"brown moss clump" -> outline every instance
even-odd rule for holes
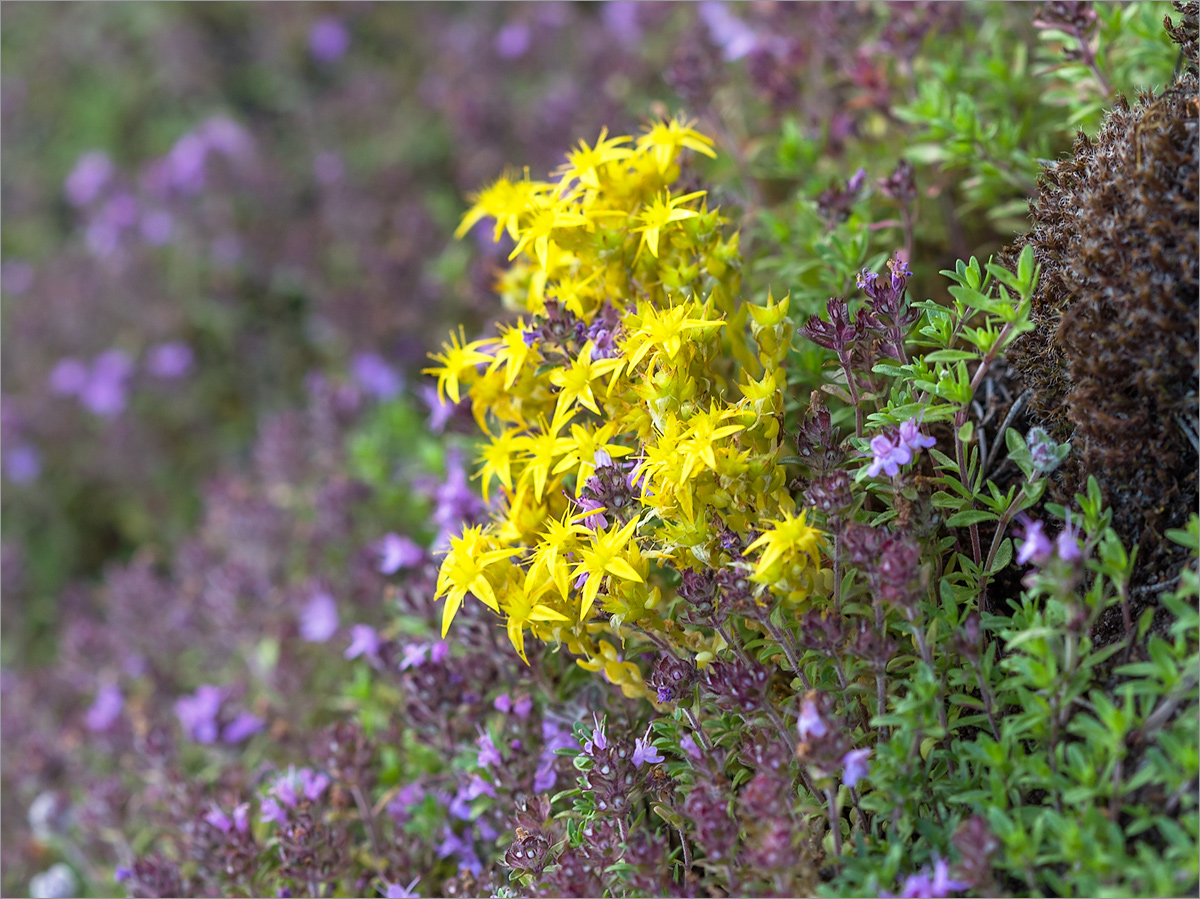
[[[1180,78],[1159,96],[1143,95],[1133,107],[1119,99],[1094,141],[1080,134],[1071,157],[1046,168],[1032,212],[1034,229],[1004,254],[1011,264],[1026,243],[1033,247],[1043,275],[1032,304],[1036,329],[1017,343],[1010,359],[1020,380],[1032,390],[1030,416],[1059,439],[1072,439],[1075,448],[1054,490],[1061,502],[1080,489],[1089,474],[1097,477],[1114,512],[1114,525],[1127,543],[1140,546],[1138,581],[1143,584],[1171,574],[1178,556],[1162,535],[1167,528],[1181,527],[1197,505],[1197,399],[1200,268],[1197,138],[1198,116],[1193,2],[1189,30],[1186,12],[1179,39],[1187,61]]]

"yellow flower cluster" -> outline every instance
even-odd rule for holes
[[[741,263],[736,232],[727,236],[719,211],[708,209],[705,190],[676,192],[680,157],[686,150],[713,157],[712,141],[679,119],[658,123],[637,139],[601,135],[593,146],[581,142],[550,182],[506,175],[475,196],[458,234],[487,218],[515,241],[511,267],[499,281],[503,299],[521,318],[498,327],[498,336],[469,342],[460,333],[432,357],[440,394],[456,402],[466,394],[483,435],[476,458],[482,493],[495,509],[492,520],[453,539],[439,570],[438,595],[445,598],[443,635],[469,592],[504,618],[513,647],[525,659],[525,633],[566,645],[590,670],[602,670],[630,696],[645,693],[639,670],[615,651],[633,623],[705,658],[724,644],[674,622],[676,572],[689,568],[745,567],[760,590],[794,601],[808,595],[818,563],[817,534],[796,511],[781,458],[786,377],[782,366],[792,335],[787,298],[752,306],[738,301]],[[757,564],[732,558],[720,538],[730,532],[757,538],[750,548],[764,550]]]

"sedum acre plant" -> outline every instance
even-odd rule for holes
[[[677,593],[702,567],[727,571],[738,582],[746,612],[763,617],[774,602],[802,603],[827,572],[819,567],[819,533],[795,507],[781,460],[788,454],[782,431],[786,377],[783,366],[792,335],[787,298],[757,306],[741,303],[738,234],[727,235],[719,211],[708,207],[704,191],[679,191],[680,156],[688,151],[713,156],[712,141],[679,119],[656,124],[638,139],[601,135],[593,147],[581,142],[551,183],[505,176],[478,194],[458,233],[486,217],[495,220],[495,238],[507,233],[516,242],[500,286],[505,303],[523,314],[492,338],[452,340],[433,356],[439,391],[455,403],[465,394],[483,435],[475,471],[494,512],[490,521],[451,539],[439,573],[438,595],[445,598],[443,633],[469,593],[505,618],[513,647],[525,659],[525,633],[564,645],[592,670],[602,669],[632,697],[646,693],[640,670],[616,652],[634,623],[654,641],[685,649],[704,665],[721,646],[721,634],[708,637],[681,616]]]

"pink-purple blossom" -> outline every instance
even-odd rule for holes
[[[224,696],[224,690],[216,686],[207,684],[199,686],[193,695],[181,697],[176,701],[174,709],[177,717],[186,736],[200,743],[209,744],[216,740],[218,731],[217,718]]]
[[[124,700],[120,689],[114,684],[109,683],[104,685],[99,689],[95,698],[85,717],[85,724],[88,730],[95,732],[107,731],[119,719],[124,706]]]
[[[868,774],[867,760],[872,750],[868,748],[848,751],[842,758],[843,772],[842,780],[847,787],[854,787],[858,781]]]
[[[1053,555],[1053,545],[1044,532],[1044,527],[1042,522],[1026,518],[1024,522],[1024,538],[1017,555],[1017,563],[1022,566],[1031,563],[1041,565]]]
[[[378,659],[379,638],[375,629],[367,625],[361,624],[356,624],[351,627],[351,643],[344,653],[345,659],[352,659],[364,655],[370,659]]]
[[[360,388],[367,394],[378,399],[385,400],[392,399],[399,395],[403,388],[403,379],[379,354],[368,352],[360,352],[355,355],[351,364],[352,373]]]
[[[327,642],[337,630],[339,621],[336,603],[332,596],[321,591],[312,597],[302,613],[300,621],[300,632],[303,639],[309,642]]]
[[[815,701],[807,697],[802,701],[798,724],[798,733],[801,740],[807,740],[811,737],[823,737],[827,732],[827,725],[821,717],[819,710]]]
[[[420,894],[414,891],[415,887],[421,879],[419,875],[404,886],[398,883],[386,883],[384,893],[385,899],[420,899]]]
[[[342,21],[334,16],[326,16],[316,21],[309,30],[309,50],[314,59],[322,63],[336,62],[344,56],[349,47],[350,35]]]
[[[639,768],[644,764],[656,764],[665,760],[661,753],[650,741],[650,729],[648,725],[645,735],[635,741],[635,747],[632,756],[632,761],[635,767]]]
[[[167,380],[182,378],[190,372],[194,361],[194,354],[190,346],[180,341],[170,341],[154,346],[149,352],[146,362],[146,369],[152,376]]]
[[[425,557],[424,550],[410,538],[389,532],[380,539],[378,550],[380,554],[379,571],[386,575],[392,575],[403,569],[417,566]]]
[[[99,196],[115,174],[115,168],[109,157],[101,151],[92,151],[82,155],[64,182],[64,192],[69,203],[77,207],[88,205]]]
[[[230,723],[226,725],[222,732],[222,741],[227,744],[234,745],[242,742],[263,730],[265,723],[261,718],[247,711],[242,711]]]

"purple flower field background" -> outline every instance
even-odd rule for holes
[[[5,4],[0,11],[2,417],[0,892],[14,896],[433,896],[1190,895],[1200,882],[1197,521],[1197,3],[611,3]]]

